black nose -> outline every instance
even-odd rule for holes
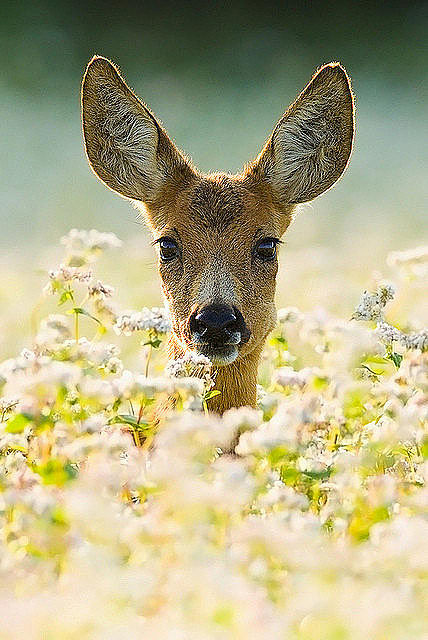
[[[229,344],[239,344],[245,336],[247,341],[249,333],[241,313],[237,309],[227,305],[215,304],[211,304],[192,314],[190,321],[190,330],[192,334],[198,341],[209,343],[212,345],[221,346]]]

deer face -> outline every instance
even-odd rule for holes
[[[195,177],[190,186],[176,197],[169,207],[165,225],[154,228],[155,240],[159,254],[159,267],[164,291],[171,313],[174,335],[184,349],[189,347],[205,355],[218,365],[228,364],[245,355],[263,343],[268,332],[272,329],[275,317],[274,298],[277,263],[277,245],[282,232],[281,224],[272,215],[270,202],[252,192],[242,178],[219,174],[208,177]]]
[[[353,135],[353,102],[348,79],[343,69],[337,64],[327,65],[320,70],[280,120],[259,156],[239,175],[214,174],[206,176],[200,175],[177,149],[153,115],[128,88],[113,65],[104,58],[94,58],[87,68],[82,88],[83,126],[87,155],[92,168],[105,184],[140,207],[153,234],[159,257],[159,268],[164,294],[171,312],[175,353],[191,348],[207,356],[218,366],[228,365],[260,350],[275,321],[274,297],[277,268],[277,245],[290,222],[296,205],[312,199],[333,185],[345,169],[350,155]]]

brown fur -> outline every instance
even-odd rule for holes
[[[334,184],[346,168],[351,152],[354,128],[354,109],[349,80],[343,68],[336,63],[322,67],[280,120],[259,156],[238,175],[218,173],[202,176],[178,150],[151,113],[128,88],[112,63],[96,56],[89,64],[84,77],[82,91],[83,130],[87,155],[93,171],[110,188],[137,204],[142,210],[156,240],[166,235],[174,238],[181,248],[182,259],[159,265],[163,291],[171,313],[172,329],[169,345],[170,357],[177,357],[194,347],[188,324],[191,313],[204,304],[215,301],[234,305],[241,311],[250,332],[250,340],[240,346],[236,361],[216,368],[216,386],[222,393],[210,401],[211,410],[222,412],[231,407],[256,404],[256,383],[258,363],[265,339],[275,323],[274,293],[277,262],[259,262],[254,257],[253,248],[257,240],[266,237],[280,238],[290,223],[297,204],[313,199]]]

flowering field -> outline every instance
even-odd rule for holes
[[[128,311],[118,308],[113,288],[97,279],[96,260],[106,250],[116,251],[122,243],[111,233],[72,231],[62,240],[65,253],[62,264],[47,273],[44,294],[58,308],[44,317],[34,312],[35,336],[20,354],[0,364],[0,638],[49,640],[141,638],[170,639],[398,640],[427,638],[428,502],[427,360],[428,338],[422,318],[406,317],[407,308],[421,309],[428,264],[427,249],[390,254],[387,266],[388,282],[378,275],[375,287],[357,299],[344,320],[319,310],[304,313],[291,306],[278,311],[278,325],[267,343],[261,366],[258,409],[233,409],[220,418],[208,413],[216,382],[209,361],[194,354],[166,365],[163,348],[169,324],[165,310],[159,308]],[[119,350],[128,340],[138,347],[139,365],[129,371]],[[175,398],[175,411],[167,409],[170,396]],[[158,425],[159,411],[167,417]]]

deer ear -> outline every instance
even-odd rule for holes
[[[127,86],[112,63],[104,58],[95,56],[89,63],[84,76],[82,86],[82,115],[84,142],[89,163],[96,175],[110,188],[125,197],[146,202],[153,201],[167,181],[177,181],[193,173],[191,167],[177,149],[150,111],[134,94]]]
[[[306,202],[315,198],[333,185],[345,170],[351,153],[354,131],[354,103],[349,79],[344,69],[337,63],[332,63],[322,67],[278,122],[270,138],[259,156],[246,172],[269,182],[276,197],[283,206]]]

